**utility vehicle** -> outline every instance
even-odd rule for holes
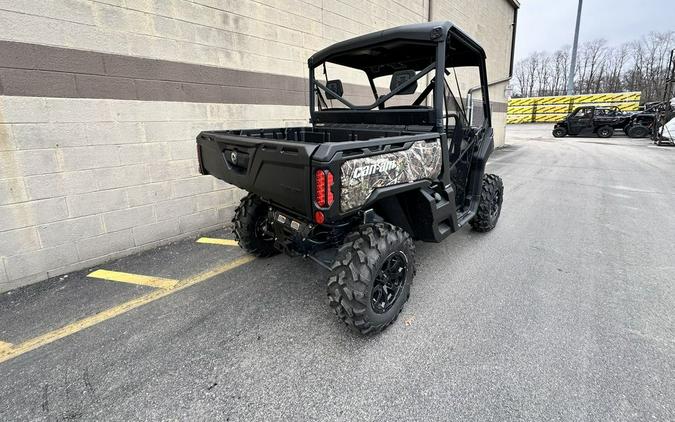
[[[615,129],[619,129],[623,130],[631,123],[631,113],[623,113],[618,107],[598,106],[584,106],[578,107],[563,120],[556,123],[552,132],[554,137],[563,137],[567,135],[578,136],[597,134],[598,137],[607,138],[613,136]]]
[[[630,117],[629,121],[623,129],[624,133],[631,138],[644,138],[649,137],[652,132],[656,113],[654,109],[654,105],[647,105],[644,110],[633,113]]]
[[[327,47],[309,58],[309,108],[311,126],[202,132],[197,139],[200,172],[212,175],[248,191],[234,214],[234,234],[241,247],[252,254],[263,257],[279,252],[311,258],[329,271],[327,282],[329,304],[340,319],[362,334],[380,332],[395,320],[409,296],[415,270],[415,240],[439,242],[468,223],[478,232],[487,232],[496,226],[503,201],[503,185],[499,176],[483,173],[494,147],[484,49],[450,22],[436,22],[403,26],[361,36]],[[465,104],[461,92],[472,93],[469,109]]]

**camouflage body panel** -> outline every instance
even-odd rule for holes
[[[431,142],[421,141],[415,142],[409,149],[362,158],[358,158],[344,162],[341,166],[341,194],[340,207],[342,212],[349,211],[362,205],[376,188],[411,182],[423,179],[434,179],[441,173],[442,159],[441,144],[439,139]]]

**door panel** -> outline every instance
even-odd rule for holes
[[[593,132],[593,114],[592,110],[580,109],[574,115],[570,117],[568,121],[569,129],[569,133],[573,135],[582,135],[589,134]]]

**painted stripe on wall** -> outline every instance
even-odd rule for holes
[[[16,42],[0,41],[0,95],[69,98],[84,98],[238,104],[308,105],[308,80],[304,78],[199,65],[162,60],[110,54]],[[358,99],[366,103],[373,100],[368,86],[344,84],[360,94]],[[492,103],[493,112],[504,112],[507,106],[502,103]]]
[[[169,61],[101,53],[14,42],[0,41],[0,95],[75,98],[119,99],[130,100],[244,104],[307,105],[307,80],[302,78],[205,66]]]

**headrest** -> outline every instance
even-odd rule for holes
[[[392,74],[390,85],[390,91],[392,91],[404,84],[411,79],[415,77],[416,73],[414,70],[400,70],[402,71],[397,71]],[[402,95],[411,94],[415,92],[417,88],[417,80],[409,85],[404,89],[395,95]]]
[[[343,90],[343,86],[341,80],[337,79],[335,80],[331,80],[327,81],[326,86],[327,88],[336,93],[341,97],[342,97],[344,92]],[[326,91],[325,94],[326,94],[326,98],[330,100],[334,99],[338,98],[337,97],[330,93]]]

